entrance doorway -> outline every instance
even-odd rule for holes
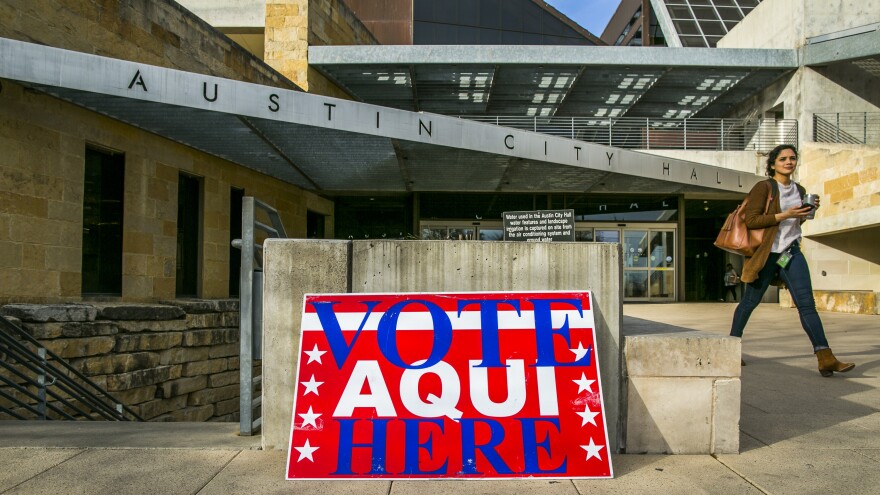
[[[576,238],[577,242],[599,242],[622,243],[624,265],[623,270],[624,302],[674,302],[677,296],[676,275],[677,262],[676,243],[677,224],[666,223],[613,225],[594,223],[576,222]],[[503,240],[502,223],[497,221],[469,221],[431,220],[420,222],[420,238],[424,240],[473,240],[496,241]]]
[[[623,272],[624,302],[674,302],[677,296],[676,276],[677,256],[675,244],[676,240],[676,224],[629,224],[611,227],[607,225],[578,223],[576,228],[578,240],[621,243],[623,254]]]

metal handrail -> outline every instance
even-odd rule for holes
[[[0,411],[15,419],[144,421],[139,415],[53,352],[47,349],[38,341],[17,325],[0,315],[0,394],[8,402],[0,404]]]
[[[232,245],[241,250],[240,283],[240,435],[250,436],[260,429],[262,417],[255,412],[261,407],[261,397],[254,398],[256,388],[261,387],[262,375],[253,375],[253,364],[255,359],[260,359],[262,308],[261,288],[262,282],[262,245],[256,242],[256,235],[259,230],[268,238],[287,238],[279,212],[267,204],[249,196],[245,196],[242,201],[242,238],[233,240]],[[256,220],[257,211],[261,211],[270,219],[268,224]]]
[[[767,151],[780,144],[798,144],[798,123],[796,119],[720,119],[698,118],[677,119],[622,117],[618,118],[596,117],[544,117],[475,115],[461,115],[460,118],[621,148],[636,149],[670,149],[730,151],[743,150]]]
[[[880,112],[846,112],[844,113],[817,113],[813,115],[813,142],[856,144],[865,144],[880,145]]]

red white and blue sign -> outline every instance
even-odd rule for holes
[[[613,476],[599,374],[591,292],[543,292],[350,294],[305,295],[287,473],[287,479],[552,478],[609,478]]]

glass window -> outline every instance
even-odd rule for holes
[[[675,21],[674,24],[678,33],[681,35],[699,35],[700,32],[695,21]]]
[[[448,234],[448,239],[453,240],[475,240],[475,232],[473,228],[450,228]]]
[[[575,241],[580,242],[592,242],[594,239],[594,233],[592,228],[587,229],[576,229],[575,234]]]
[[[503,240],[503,229],[479,228],[479,239],[485,241],[499,241]]]
[[[86,147],[84,171],[83,228],[82,251],[82,294],[93,294],[121,295],[122,281],[123,196],[124,186],[124,154],[103,151]]]
[[[717,20],[718,17],[715,11],[712,7],[691,7],[694,13],[696,18],[700,21],[711,20]]]
[[[181,297],[198,297],[198,279],[200,259],[199,255],[201,214],[201,183],[199,178],[185,174],[180,174],[178,182],[177,248],[176,279],[176,296]]]
[[[724,26],[719,20],[715,22],[705,22],[701,23],[701,26],[705,35],[710,36],[723,36],[727,32]]]
[[[619,230],[605,230],[596,228],[595,233],[595,238],[596,242],[613,243],[620,243],[620,234]]]
[[[242,204],[245,190],[232,187],[230,193],[230,223],[229,227],[230,235],[230,241],[241,238],[242,232]],[[230,245],[229,280],[229,297],[235,297],[240,295],[240,280],[241,250]]]
[[[717,9],[721,19],[728,21],[734,21],[739,22],[742,18],[739,9],[733,7],[723,8],[725,7],[720,7]]]

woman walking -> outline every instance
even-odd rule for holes
[[[730,335],[741,338],[750,315],[760,302],[769,285],[781,282],[787,287],[798,310],[802,326],[811,341],[821,375],[827,377],[836,372],[847,372],[854,368],[855,363],[843,363],[837,360],[829,347],[821,320],[816,310],[809,269],[800,248],[801,230],[800,226],[814,207],[803,205],[804,188],[791,179],[797,165],[797,149],[791,145],[779,145],[770,152],[767,159],[767,175],[771,178],[755,185],[749,193],[745,216],[746,226],[751,229],[764,229],[763,241],[752,257],[746,259],[741,278],[745,284],[741,300],[734,313]],[[764,210],[769,195],[771,201],[765,215]]]

